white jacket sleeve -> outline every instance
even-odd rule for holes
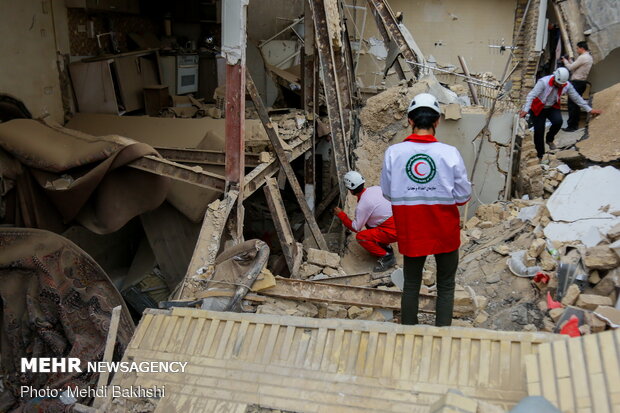
[[[384,198],[391,202],[391,193],[391,174],[389,156],[389,149],[385,151],[380,183],[380,184]]]
[[[534,87],[528,94],[526,98],[526,101],[522,109],[522,111],[527,112],[531,109],[531,105],[533,101],[536,97],[538,97],[543,93],[545,86],[544,87],[544,82],[541,77],[536,83]]]
[[[472,190],[471,184],[468,178],[467,170],[465,166],[464,162],[458,150],[456,150],[457,154],[457,162],[453,168],[454,174],[454,183],[453,196],[457,205],[462,205],[468,202],[471,196]]]

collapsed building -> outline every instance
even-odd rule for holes
[[[6,7],[6,29],[24,33],[23,41],[4,44],[5,54],[23,63],[22,47],[37,64],[3,65],[0,135],[1,220],[2,380],[1,410],[26,409],[90,411],[432,411],[502,412],[511,410],[614,411],[618,406],[619,327],[620,249],[619,137],[616,119],[620,96],[616,71],[618,15],[611,1],[598,8],[586,1],[504,0],[490,8],[476,0],[441,2],[311,0],[290,2],[229,0],[171,6],[133,2],[44,1]],[[413,96],[424,91],[436,95],[444,112],[436,135],[462,153],[474,191],[471,202],[462,209],[461,253],[452,328],[398,325],[401,295],[398,271],[373,274],[371,258],[329,213],[336,204],[351,213],[356,205],[340,179],[351,168],[362,173],[370,185],[378,184],[385,149],[409,135],[405,108]],[[589,95],[594,107],[605,111],[578,133],[559,133],[554,149],[539,163],[527,123],[517,117],[524,98],[540,74],[547,74],[561,54],[569,54],[586,32],[596,58]],[[187,374],[93,373],[85,375],[26,373],[20,370],[21,357],[76,357],[86,361],[188,361]],[[167,389],[166,396],[119,395],[43,398],[19,396],[18,387],[87,388],[106,386]],[[435,301],[434,260],[426,263],[420,302],[422,324],[432,324]]]

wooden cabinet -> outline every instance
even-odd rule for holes
[[[81,62],[73,63],[70,67],[71,78],[77,99],[79,112],[123,114],[125,112],[130,112],[144,108],[143,87],[162,83],[159,67],[159,53],[155,50],[145,50],[147,51],[132,52],[101,58],[86,59]]]
[[[65,0],[65,4],[67,8],[80,8],[92,11],[102,11],[123,13],[140,14],[139,0]]]

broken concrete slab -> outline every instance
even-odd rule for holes
[[[611,327],[615,329],[620,328],[620,310],[609,306],[601,306],[596,308],[594,312],[595,316],[596,316],[605,321]]]
[[[597,166],[575,172],[567,176],[548,200],[547,206],[554,222],[550,223],[544,231],[546,237],[555,241],[580,241],[588,247],[593,247],[605,240],[605,234],[612,228],[620,222],[620,218],[614,214],[620,211],[620,186],[616,183],[620,181],[620,170],[610,166],[602,168]]]
[[[574,305],[578,298],[580,294],[580,290],[578,286],[575,284],[571,284],[564,295],[564,296],[561,301],[563,305],[568,306]]]
[[[556,241],[565,242],[578,241],[588,247],[593,247],[606,240],[604,234],[615,225],[620,223],[620,218],[612,219],[587,219],[574,222],[552,222],[547,225],[544,230],[544,234],[546,238]]]
[[[609,271],[607,275],[601,279],[593,289],[594,293],[605,296],[608,296],[614,292],[616,288],[620,288],[620,268],[616,268],[616,269]]]
[[[606,245],[592,247],[587,249],[584,260],[585,265],[590,269],[603,270],[612,269],[620,265],[620,258],[610,246]]]
[[[307,258],[308,263],[316,265],[322,267],[328,267],[337,268],[340,264],[340,255],[328,251],[311,248],[308,249]]]
[[[615,225],[608,231],[607,232],[607,236],[612,242],[620,239],[620,223],[619,223]]]
[[[590,310],[594,310],[600,306],[611,306],[612,302],[610,298],[598,295],[590,294],[580,294],[576,302],[576,306],[585,309]]]
[[[547,203],[547,207],[554,221],[574,222],[578,220],[591,219],[612,219],[616,217],[611,213],[620,210],[620,170],[610,166],[602,168],[597,166],[575,172],[567,176],[549,199]]]
[[[321,272],[322,268],[322,267],[312,264],[307,263],[303,263],[300,267],[299,273],[300,277],[300,278],[305,279],[313,276]]]

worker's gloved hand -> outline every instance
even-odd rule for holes
[[[524,118],[527,114],[528,113],[524,111],[520,111],[519,115],[520,115],[521,118]]]
[[[599,110],[593,109],[590,113],[592,117],[595,117],[603,113],[602,110]]]
[[[333,209],[334,215],[339,215],[342,211],[342,209],[338,207],[336,207]]]

